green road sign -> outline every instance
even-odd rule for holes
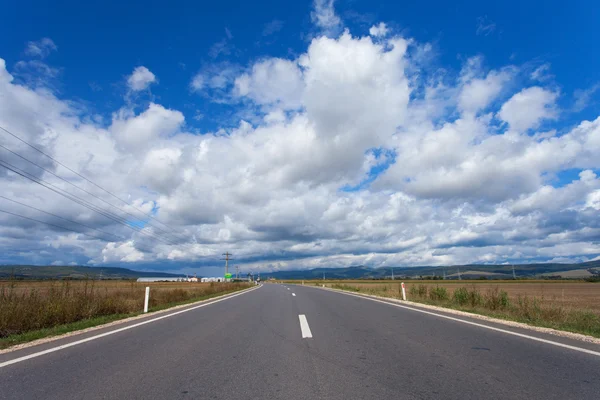
[[[231,279],[232,275],[231,273],[226,273],[224,277],[227,279]]]

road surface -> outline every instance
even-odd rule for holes
[[[465,323],[469,318],[458,317],[459,321],[317,288],[292,285],[267,284],[250,292],[59,350],[60,346],[132,325],[137,321],[0,355],[0,399],[388,399],[600,399],[600,346],[476,320],[471,321],[553,342],[549,343]]]

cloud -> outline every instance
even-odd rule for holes
[[[469,112],[474,113],[480,110],[486,109],[490,104],[501,92],[507,83],[512,79],[513,73],[512,68],[506,68],[500,71],[490,71],[485,77],[475,78],[470,76],[464,81],[464,85],[459,95],[459,108],[464,112]],[[472,75],[472,71],[467,72],[463,70],[463,76]]]
[[[138,251],[135,247],[133,242],[131,241],[119,245],[112,243],[107,244],[105,248],[102,251],[102,263],[119,262],[128,262],[126,263],[136,262],[144,260],[144,256],[142,252]]]
[[[226,101],[230,96],[230,92],[234,85],[234,81],[239,74],[241,69],[238,65],[227,62],[220,62],[204,65],[192,78],[189,87],[192,92],[212,96],[214,101]]]
[[[145,90],[153,83],[157,82],[155,75],[147,68],[143,66],[138,66],[133,70],[132,74],[127,77],[127,84],[130,90],[135,92]]]
[[[280,31],[283,27],[284,24],[282,20],[275,19],[264,25],[262,33],[262,36],[269,36]]]
[[[280,106],[287,109],[291,109],[300,107],[304,88],[302,73],[297,63],[285,59],[271,58],[254,64],[250,72],[242,75],[235,79],[235,88],[234,92],[238,96],[248,97],[258,104],[263,105],[271,105]]]
[[[532,80],[536,80],[542,82],[544,82],[548,80],[554,78],[552,77],[554,76],[549,73],[551,67],[549,63],[545,63],[538,67],[531,73],[530,77]]]
[[[46,58],[50,53],[58,49],[55,43],[49,38],[45,37],[37,41],[32,41],[28,42],[25,50],[25,54],[30,56],[42,58]]]
[[[477,35],[480,35],[487,36],[491,34],[496,31],[496,24],[488,19],[487,15],[483,16],[477,17],[476,32]]]
[[[498,115],[501,119],[509,124],[510,128],[519,131],[524,131],[528,129],[537,127],[542,120],[547,119],[557,119],[557,113],[555,104],[558,94],[554,92],[536,86],[525,89],[514,95],[502,106]]]
[[[110,129],[118,145],[130,151],[140,150],[154,144],[154,141],[160,138],[166,138],[178,131],[184,121],[184,117],[181,112],[167,109],[158,104],[150,103],[148,109],[136,116],[129,110],[123,109],[113,115],[112,123]]]
[[[377,25],[373,25],[369,30],[369,34],[374,37],[381,37],[386,36],[388,32],[388,28],[387,28],[385,23],[381,22]]]
[[[396,35],[358,37],[347,30],[333,36],[316,36],[295,56],[262,56],[243,66],[227,61],[204,64],[190,81],[190,89],[204,105],[185,109],[199,118],[198,110],[228,120],[207,131],[190,131],[183,113],[156,100],[146,105],[129,104],[113,106],[111,116],[101,123],[82,105],[48,86],[30,87],[0,60],[0,123],[134,206],[125,206],[85,183],[18,141],[0,134],[0,143],[113,203],[112,207],[93,197],[89,199],[121,216],[123,225],[0,168],[2,195],[114,234],[108,242],[0,213],[0,255],[2,262],[128,264],[132,267],[183,270],[188,265],[214,267],[224,251],[234,252],[242,268],[260,270],[354,265],[389,266],[431,265],[513,261],[528,262],[556,259],[590,259],[600,255],[598,218],[600,118],[564,124],[557,108],[558,92],[542,82],[529,88],[521,85],[528,66],[502,65],[486,68],[483,56],[468,57],[458,71],[433,59],[431,44]],[[0,157],[45,180],[62,182],[1,149]],[[35,218],[48,217],[0,199],[0,208]],[[138,212],[137,208],[167,224],[169,229]],[[80,196],[89,195],[69,186]]]
[[[588,107],[591,101],[593,96],[600,88],[600,83],[596,83],[598,84],[593,85],[589,88],[584,90],[580,89],[576,90],[573,95],[575,102],[573,107],[574,111],[578,112],[583,110]]]
[[[323,33],[329,36],[335,36],[342,30],[342,22],[338,15],[335,13],[334,4],[334,0],[314,0],[313,6],[313,10],[311,13],[311,20]]]
[[[213,44],[209,50],[209,56],[214,59],[222,55],[226,56],[231,54],[231,49],[228,43],[228,38],[226,37]]]
[[[45,63],[39,60],[29,60],[27,61],[18,61],[14,66],[14,75],[19,78],[32,87],[49,87],[53,86],[61,71],[57,68],[52,67]]]

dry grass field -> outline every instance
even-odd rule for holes
[[[522,322],[532,325],[576,332],[600,337],[600,283],[577,281],[490,281],[484,280],[464,281],[417,281],[411,280],[405,282],[407,300],[430,304]],[[305,281],[305,284],[316,285],[356,292],[401,299],[401,281],[341,281]]]
[[[139,283],[131,281],[114,281],[74,280],[52,281],[13,281],[0,281],[0,340],[33,331],[37,331],[84,321],[89,321],[88,325],[98,324],[93,321],[100,318],[99,324],[108,319],[113,320],[142,312],[146,286],[150,286],[149,310],[155,310],[178,304],[199,300],[220,294],[224,294],[249,287],[249,283],[198,283],[176,282]],[[81,324],[74,327],[74,330],[80,328]]]
[[[412,287],[422,285],[429,287],[441,286],[447,289],[449,297],[453,296],[454,291],[458,288],[475,288],[483,294],[496,289],[506,292],[510,300],[515,301],[519,298],[535,298],[545,305],[558,305],[569,309],[588,310],[600,314],[600,284],[584,282],[559,281],[459,281],[405,281],[408,298]],[[367,283],[339,281],[328,284],[345,284],[358,288],[362,291],[377,292],[384,292],[399,295],[400,282],[388,283]]]

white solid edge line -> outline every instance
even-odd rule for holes
[[[593,355],[600,357],[600,352],[557,342],[507,330],[482,324],[457,318],[424,310],[390,302],[363,296],[335,290],[327,289],[328,291],[355,297],[385,304],[410,310],[435,316],[442,318],[459,322],[499,332],[524,338],[560,347]]]
[[[302,338],[312,338],[312,333],[309,326],[305,315],[304,314],[300,314],[299,316],[299,320],[302,334]]]
[[[293,294],[291,295],[295,297],[297,295],[295,293],[291,293]]]
[[[261,287],[263,285],[235,294],[215,300],[214,301],[202,304],[186,309],[168,314],[138,323],[124,327],[100,334],[76,341],[52,348],[0,363],[0,368],[1,368],[37,357],[54,352],[81,344],[107,336],[134,328],[173,316],[180,314],[213,304],[244,294],[248,293]]]

